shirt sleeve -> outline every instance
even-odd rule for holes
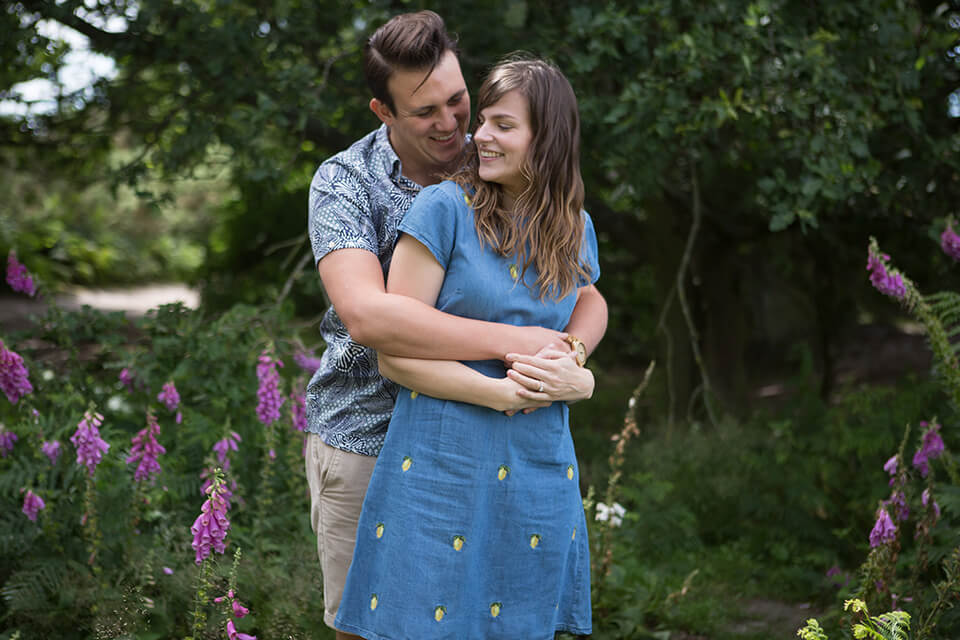
[[[598,258],[598,242],[591,216],[585,211],[583,211],[585,222],[584,228],[583,245],[581,249],[581,259],[588,268],[589,274],[589,282],[582,282],[580,286],[584,286],[595,283],[599,279],[600,273],[600,268]]]
[[[359,248],[378,254],[377,230],[371,214],[369,194],[359,175],[354,171],[335,161],[328,161],[321,165],[315,174],[310,186],[308,213],[308,229],[315,263],[332,251],[348,248]]]
[[[456,242],[456,238],[459,206],[455,197],[464,195],[458,186],[449,183],[425,187],[417,196],[398,227],[401,232],[409,234],[426,246],[443,268],[447,270]]]

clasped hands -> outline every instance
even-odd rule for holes
[[[513,401],[504,412],[508,415],[512,415],[519,411],[526,413],[545,407],[556,401],[570,402],[591,398],[594,387],[594,377],[590,370],[577,364],[573,353],[565,342],[549,344],[533,356],[511,353],[506,355],[505,361],[509,366],[503,383],[513,395]]]

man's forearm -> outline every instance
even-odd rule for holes
[[[607,328],[608,312],[606,301],[594,285],[583,289],[580,294],[569,322],[564,331],[577,337],[583,342],[588,355],[598,346]]]

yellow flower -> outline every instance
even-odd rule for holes
[[[378,539],[381,538],[384,532],[384,524],[383,522],[379,522],[376,526],[376,536]]]
[[[378,598],[377,594],[372,594],[370,604],[370,609],[374,611],[377,607],[378,603]]]
[[[516,264],[511,264],[509,267],[509,271],[512,278],[515,280],[519,277],[519,270]]]
[[[504,465],[500,465],[498,469],[498,480],[503,481],[507,476],[510,470],[508,466]]]
[[[419,394],[415,391],[411,391],[410,394],[410,398],[412,399],[416,399],[416,398]]]
[[[410,456],[406,456],[403,458],[402,465],[402,471],[404,471],[405,472],[409,470],[412,464],[412,459]]]
[[[438,606],[435,608],[434,617],[437,622],[442,620],[446,612],[446,608],[443,606]]]
[[[490,612],[492,617],[498,617],[501,611],[502,603],[498,602],[495,602],[490,605]]]
[[[574,476],[574,466],[575,465],[571,464],[567,466],[567,475],[568,479],[572,480]]]
[[[460,551],[462,548],[465,540],[463,536],[457,535],[453,539],[453,547],[456,551]]]
[[[536,549],[542,537],[538,534],[533,534],[530,539],[530,545],[531,549]]]

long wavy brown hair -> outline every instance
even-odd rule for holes
[[[519,170],[526,184],[509,209],[505,206],[505,194],[500,184],[482,181],[478,173],[479,162],[475,142],[467,145],[463,167],[450,177],[468,191],[474,191],[471,201],[480,242],[489,243],[499,255],[514,256],[522,267],[520,281],[531,264],[536,270],[541,299],[550,296],[558,300],[574,291],[585,279],[589,283],[590,268],[581,259],[584,224],[582,212],[584,189],[579,162],[579,117],[576,97],[569,82],[556,66],[546,61],[513,55],[503,60],[492,69],[480,88],[477,113],[494,104],[510,91],[518,90],[527,100],[533,138]]]

